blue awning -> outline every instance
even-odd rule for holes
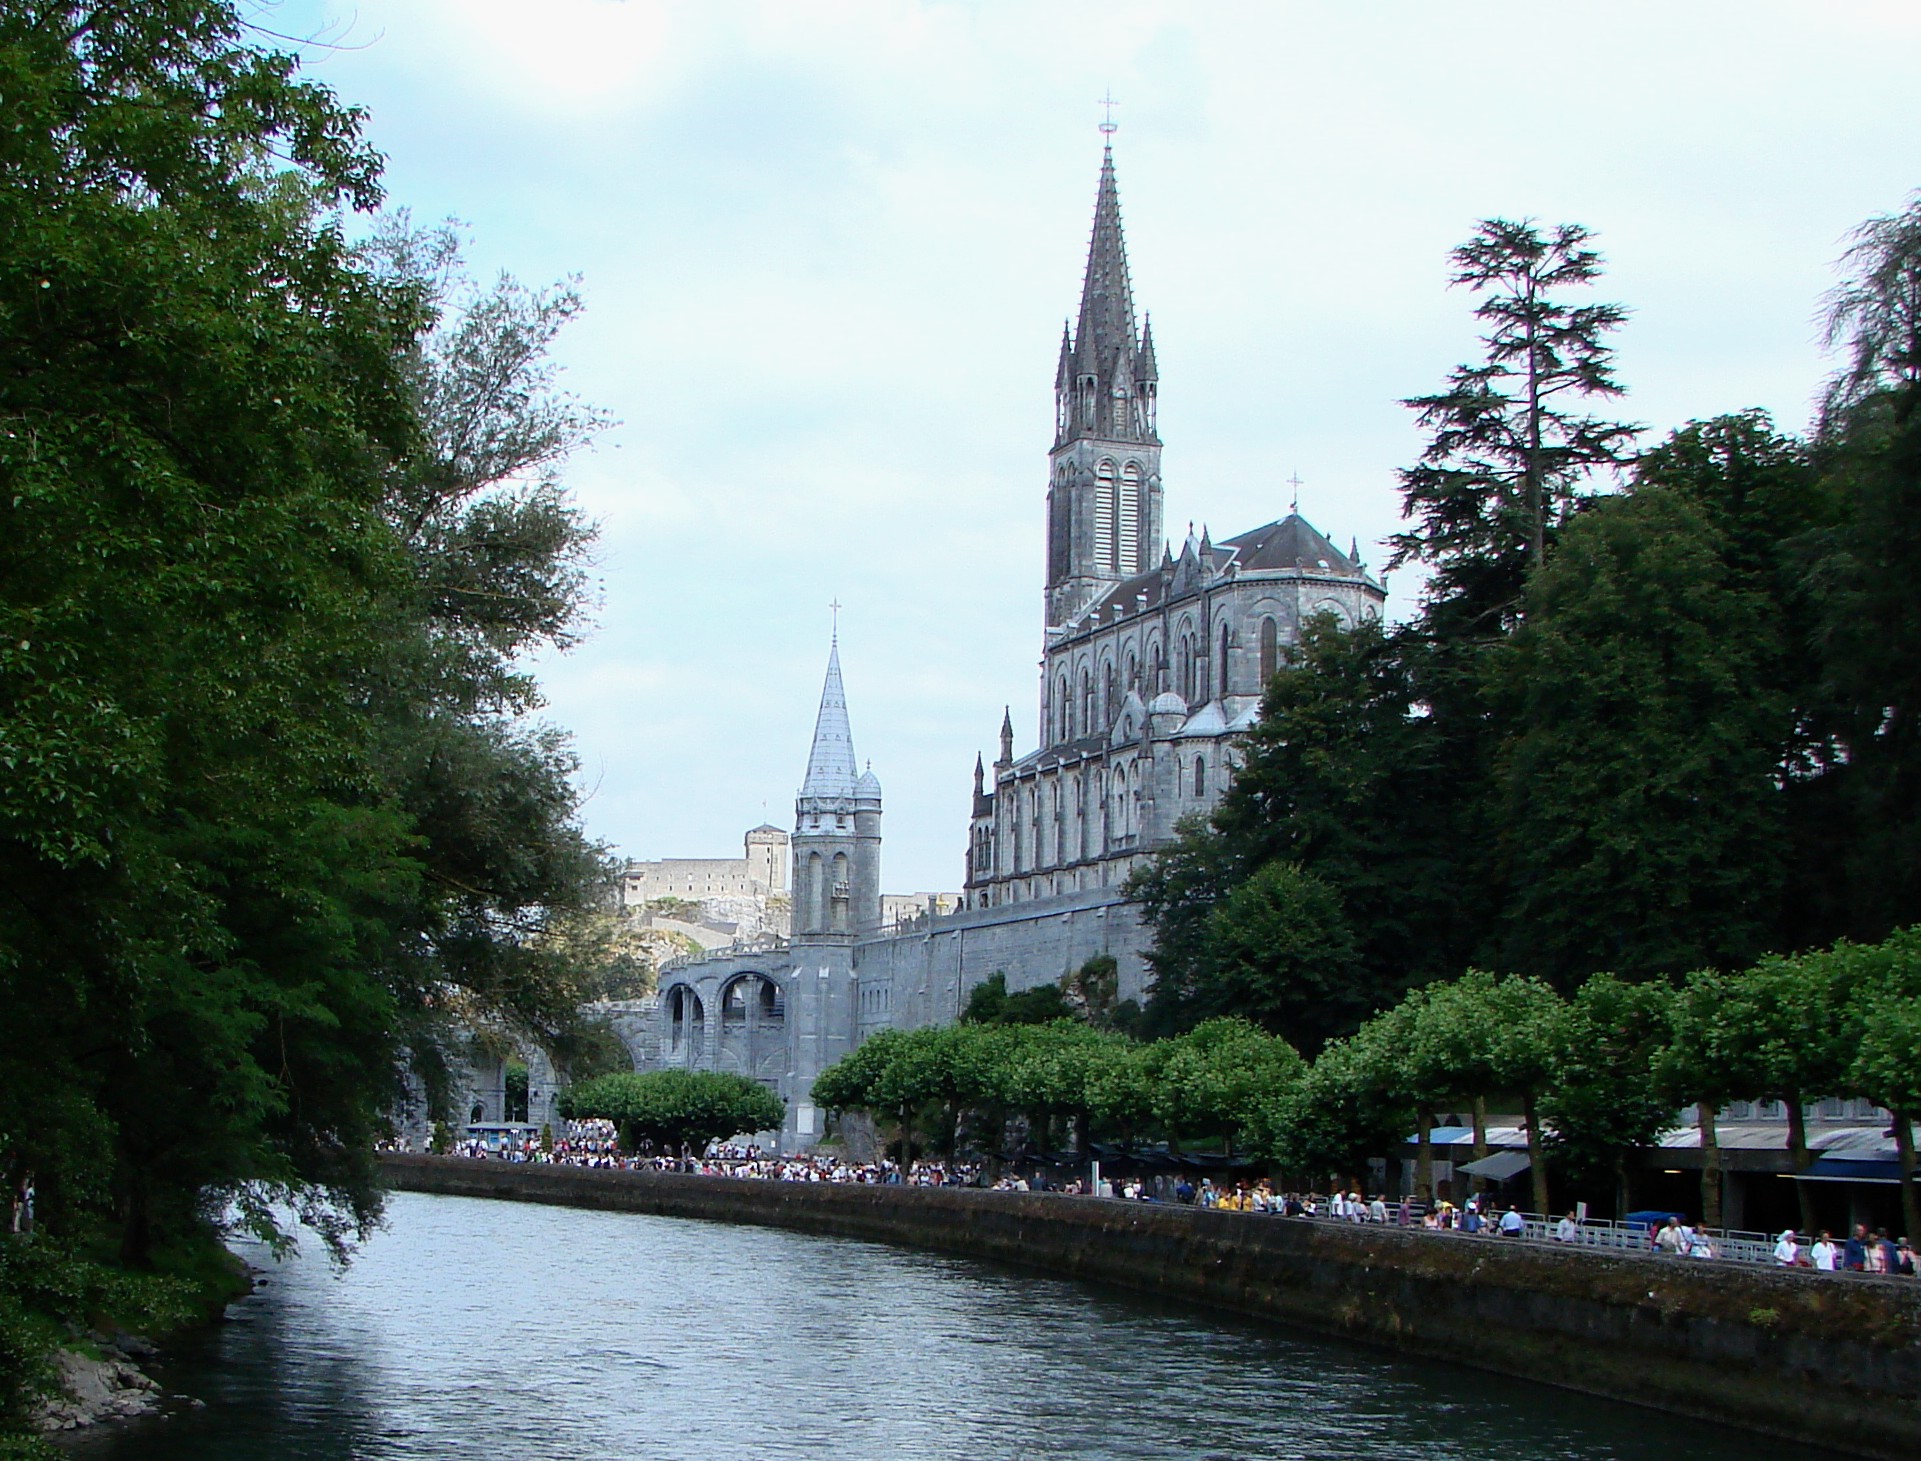
[[[1899,1162],[1894,1160],[1864,1159],[1845,1159],[1830,1157],[1822,1157],[1814,1160],[1806,1172],[1795,1174],[1797,1180],[1826,1181],[1847,1181],[1886,1184],[1898,1184],[1901,1176]]]

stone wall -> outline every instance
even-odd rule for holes
[[[965,910],[933,921],[927,929],[858,943],[853,970],[862,986],[885,986],[887,1003],[860,1003],[861,1037],[885,1027],[907,1028],[954,1023],[973,987],[997,972],[1005,973],[1010,992],[1061,979],[1098,954],[1117,958],[1119,999],[1143,1000],[1146,972],[1141,952],[1149,942],[1135,906],[1119,900],[1118,890],[1106,888],[990,908]]]
[[[1870,1457],[1907,1459],[1921,1453],[1921,1282],[1824,1276],[1516,1245],[1485,1239],[1038,1194],[756,1181],[392,1156],[382,1163],[389,1182],[406,1190],[763,1224],[1004,1261],[1229,1310]]]

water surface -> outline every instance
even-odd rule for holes
[[[1002,1458],[1422,1458],[1745,1461],[1776,1444],[1639,1409],[1443,1364],[1405,1360],[1300,1333],[968,1260],[747,1226],[402,1193],[392,1199],[389,1225],[343,1274],[335,1274],[313,1244],[284,1264],[250,1252],[269,1280],[224,1326],[172,1363],[162,1379],[207,1404],[72,1446],[90,1461],[331,1461],[440,1457],[575,1461],[591,1458],[827,1458],[831,1461],[992,1461]]]

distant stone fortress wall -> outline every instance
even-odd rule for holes
[[[790,835],[779,828],[763,825],[744,834],[744,856],[730,859],[669,858],[652,861],[628,861],[621,876],[621,899],[625,908],[668,898],[697,903],[712,898],[766,897],[788,893]]]

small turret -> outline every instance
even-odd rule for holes
[[[1013,728],[1011,722],[1011,709],[1004,706],[1004,715],[1000,733],[1000,752],[996,767],[1010,766],[1013,761]]]

